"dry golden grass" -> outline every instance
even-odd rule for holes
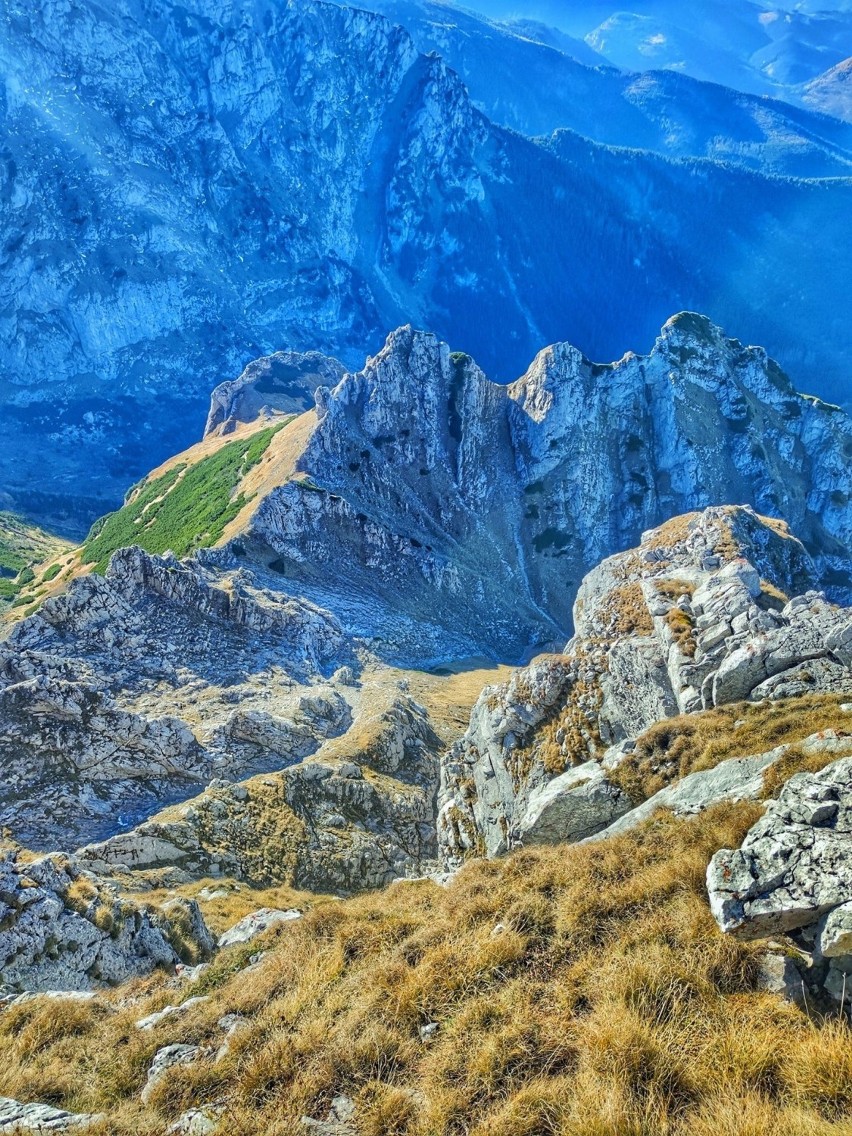
[[[653,622],[643,595],[641,584],[637,582],[621,584],[607,595],[607,609],[612,615],[610,633],[619,636],[634,634],[645,636],[653,633]]]
[[[270,954],[251,972],[241,970],[257,942],[222,955],[197,985],[178,992],[156,977],[112,997],[113,1006],[29,1003],[0,1015],[4,1060],[0,1094],[107,1114],[96,1136],[162,1133],[183,1109],[220,1099],[227,1107],[220,1130],[230,1136],[279,1136],[300,1131],[300,1116],[325,1117],[334,1094],[347,1093],[357,1102],[356,1127],[363,1136],[763,1136],[848,1136],[852,1131],[852,1034],[845,1023],[812,1021],[796,1008],[757,989],[758,944],[742,944],[720,935],[708,911],[704,889],[705,866],[716,848],[735,845],[759,813],[754,806],[738,805],[679,822],[663,815],[638,831],[596,846],[526,850],[499,862],[472,862],[446,890],[430,883],[404,884],[346,901],[316,905],[301,921],[269,933]],[[144,1108],[137,1100],[147,1066],[158,1047],[177,1041],[219,1045],[218,1019],[230,1011],[248,1017],[225,1059],[171,1072]],[[177,997],[203,992],[212,999],[146,1033],[136,1029],[133,1020]],[[439,1027],[432,1041],[422,1042],[419,1028],[434,1021]]]
[[[697,511],[676,516],[657,528],[653,536],[648,543],[648,547],[654,549],[671,547],[687,540],[695,523],[699,520],[702,514]]]
[[[852,714],[842,711],[840,705],[849,701],[849,695],[811,695],[775,702],[739,703],[697,714],[679,716],[657,723],[638,739],[635,749],[611,776],[637,804],[645,800],[664,787],[692,772],[709,769],[729,758],[760,754],[783,744],[793,745],[820,731],[831,730],[849,734],[852,748]],[[801,754],[791,754],[779,767],[779,773],[784,772],[784,779],[801,767]]]
[[[227,878],[204,878],[176,887],[156,887],[140,895],[135,887],[130,894],[135,902],[143,901],[158,907],[177,896],[196,900],[211,931],[218,936],[245,916],[263,907],[285,910],[292,909],[304,911],[323,902],[337,902],[336,898],[302,891],[283,885],[261,888]],[[127,881],[130,885],[136,881],[132,874]],[[155,878],[161,873],[153,872],[149,875]]]

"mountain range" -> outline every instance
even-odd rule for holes
[[[551,44],[587,63],[589,48],[609,64],[632,71],[666,69],[756,95],[764,95],[798,103],[806,99],[807,84],[850,57],[852,11],[846,0],[816,0],[812,3],[753,0],[712,0],[699,6],[670,0],[647,0],[622,8],[606,0],[541,0],[520,4],[507,0],[475,0],[465,5],[446,5],[467,8],[517,27],[526,34]]]
[[[833,401],[845,399],[850,327],[838,299],[850,292],[849,264],[835,253],[848,237],[852,183],[846,176],[847,128],[823,117],[770,107],[761,129],[757,104],[659,77],[644,94],[617,74],[588,72],[539,47],[567,83],[564,107],[583,101],[582,90],[607,90],[606,131],[576,109],[567,128],[537,141],[495,124],[475,105],[461,76],[382,16],[307,0],[257,3],[242,19],[216,5],[126,0],[108,10],[90,0],[72,9],[45,3],[10,12],[2,31],[4,192],[0,394],[6,427],[0,470],[5,502],[78,536],[95,516],[117,502],[127,483],[190,442],[203,422],[209,390],[256,356],[283,349],[319,349],[353,367],[395,326],[412,321],[476,357],[496,381],[511,382],[543,343],[570,340],[590,359],[610,359],[648,343],[672,310],[702,310],[745,341],[763,343],[800,386]],[[473,97],[497,115],[507,81],[494,66],[494,81]],[[728,141],[718,145],[697,124],[711,106]],[[667,141],[664,123],[677,105],[684,142]],[[471,89],[489,68],[479,50],[471,59]],[[534,113],[529,85],[516,123]]]

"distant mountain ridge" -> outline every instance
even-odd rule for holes
[[[470,0],[458,5],[449,0],[447,7],[466,8],[521,28],[529,35],[555,44],[552,28],[559,29],[561,48],[581,59],[590,48],[605,62],[632,71],[666,69],[759,96],[770,96],[801,105],[806,84],[848,56],[852,21],[852,9],[847,0],[820,0],[773,3],[769,0],[648,0],[633,5],[605,0],[531,0],[522,4],[509,0]]]
[[[810,110],[692,78],[676,70],[621,71],[584,45],[583,41],[562,42],[554,38],[551,46],[540,42],[541,35],[516,22],[483,24],[481,18],[440,0],[371,0],[367,6],[406,28],[421,52],[436,51],[464,79],[475,105],[497,123],[533,136],[567,128],[601,144],[651,150],[669,157],[713,158],[767,173],[803,177],[849,176],[852,166],[852,128],[834,118],[813,111],[832,111],[811,96]]]
[[[123,0],[113,9],[85,0],[74,10],[46,3],[12,14],[0,37],[0,59],[8,76],[0,113],[2,152],[0,399],[5,414],[0,479],[14,506],[81,534],[94,516],[115,505],[127,484],[199,435],[210,389],[256,357],[276,351],[318,349],[352,366],[380,346],[389,328],[412,321],[473,354],[497,380],[512,380],[544,342],[574,341],[588,358],[614,358],[649,341],[673,309],[704,310],[745,339],[764,344],[801,386],[838,400],[845,397],[852,332],[838,299],[852,292],[852,264],[835,253],[849,238],[852,180],[769,178],[704,159],[675,159],[599,145],[566,130],[544,145],[494,125],[475,108],[461,79],[438,57],[419,54],[409,34],[380,16],[309,0],[259,0],[242,23],[208,0],[181,7],[166,0]]]

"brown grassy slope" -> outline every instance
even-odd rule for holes
[[[741,805],[680,822],[662,816],[643,829],[601,845],[524,851],[502,861],[470,863],[447,890],[431,884],[398,884],[383,892],[321,905],[272,936],[273,949],[255,971],[235,973],[256,944],[223,955],[190,993],[209,993],[212,1000],[144,1035],[132,1021],[176,994],[149,982],[138,1004],[109,1013],[96,1006],[30,1003],[0,1015],[4,1059],[0,1094],[108,1114],[97,1134],[161,1133],[185,1107],[219,1099],[227,1105],[221,1128],[229,1136],[279,1136],[300,1131],[299,1116],[324,1117],[334,1094],[347,1093],[358,1102],[357,1130],[365,1136],[657,1136],[849,1136],[852,1130],[852,1033],[843,1023],[819,1023],[756,987],[760,945],[738,943],[719,934],[707,909],[703,873],[717,848],[736,844],[757,815],[756,807]],[[177,1041],[219,1044],[216,1020],[229,1011],[249,1018],[226,1059],[172,1072],[144,1109],[136,1100],[147,1064],[158,1047]],[[432,1042],[422,1042],[419,1028],[434,1021],[440,1027]]]
[[[656,724],[638,738],[635,749],[611,776],[638,804],[667,785],[693,772],[712,768],[728,758],[748,756],[766,752],[782,744],[794,744],[820,731],[831,730],[849,734],[852,749],[852,713],[839,709],[851,699],[848,695],[812,695],[774,702],[739,703],[700,713],[666,719]]]

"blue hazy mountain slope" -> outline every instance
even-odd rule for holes
[[[1,26],[0,62],[7,80],[0,93],[0,250],[0,402],[3,418],[0,485],[16,505],[44,518],[70,507],[77,527],[115,502],[128,482],[201,435],[210,388],[254,357],[281,348],[317,348],[359,365],[393,326],[412,321],[476,356],[495,379],[513,380],[544,342],[573,341],[591,358],[610,359],[648,342],[672,310],[703,310],[744,340],[763,344],[789,370],[799,388],[846,399],[852,335],[844,301],[852,292],[852,264],[837,251],[849,246],[852,180],[810,182],[770,178],[709,162],[609,149],[564,132],[546,146],[494,125],[472,106],[463,82],[437,57],[420,55],[406,32],[374,14],[303,0],[261,0],[232,12],[217,0],[119,0],[115,5],[79,0],[73,7],[45,2],[20,9]]]
[[[751,0],[635,0],[634,4],[603,0],[469,0],[463,6],[496,19],[524,22],[528,34],[537,34],[529,20],[549,24],[592,47],[611,64],[630,70],[669,69],[755,94],[767,94],[797,102],[801,99],[800,86],[849,57],[852,40],[852,8],[847,0],[816,0],[812,3],[774,3]]]
[[[852,123],[852,56],[805,86],[803,98],[806,104],[819,111],[830,114],[848,123]]]
[[[563,52],[530,39],[510,27],[487,22],[450,4],[423,0],[364,0],[365,5],[407,28],[421,52],[435,51],[463,77],[475,104],[495,122],[534,136],[567,127],[596,141],[612,145],[644,148],[672,156],[705,157],[734,162],[767,172],[805,177],[848,176],[852,170],[852,129],[848,124],[783,103],[747,95],[669,71],[629,75],[609,66],[587,66],[571,57],[571,43]]]

